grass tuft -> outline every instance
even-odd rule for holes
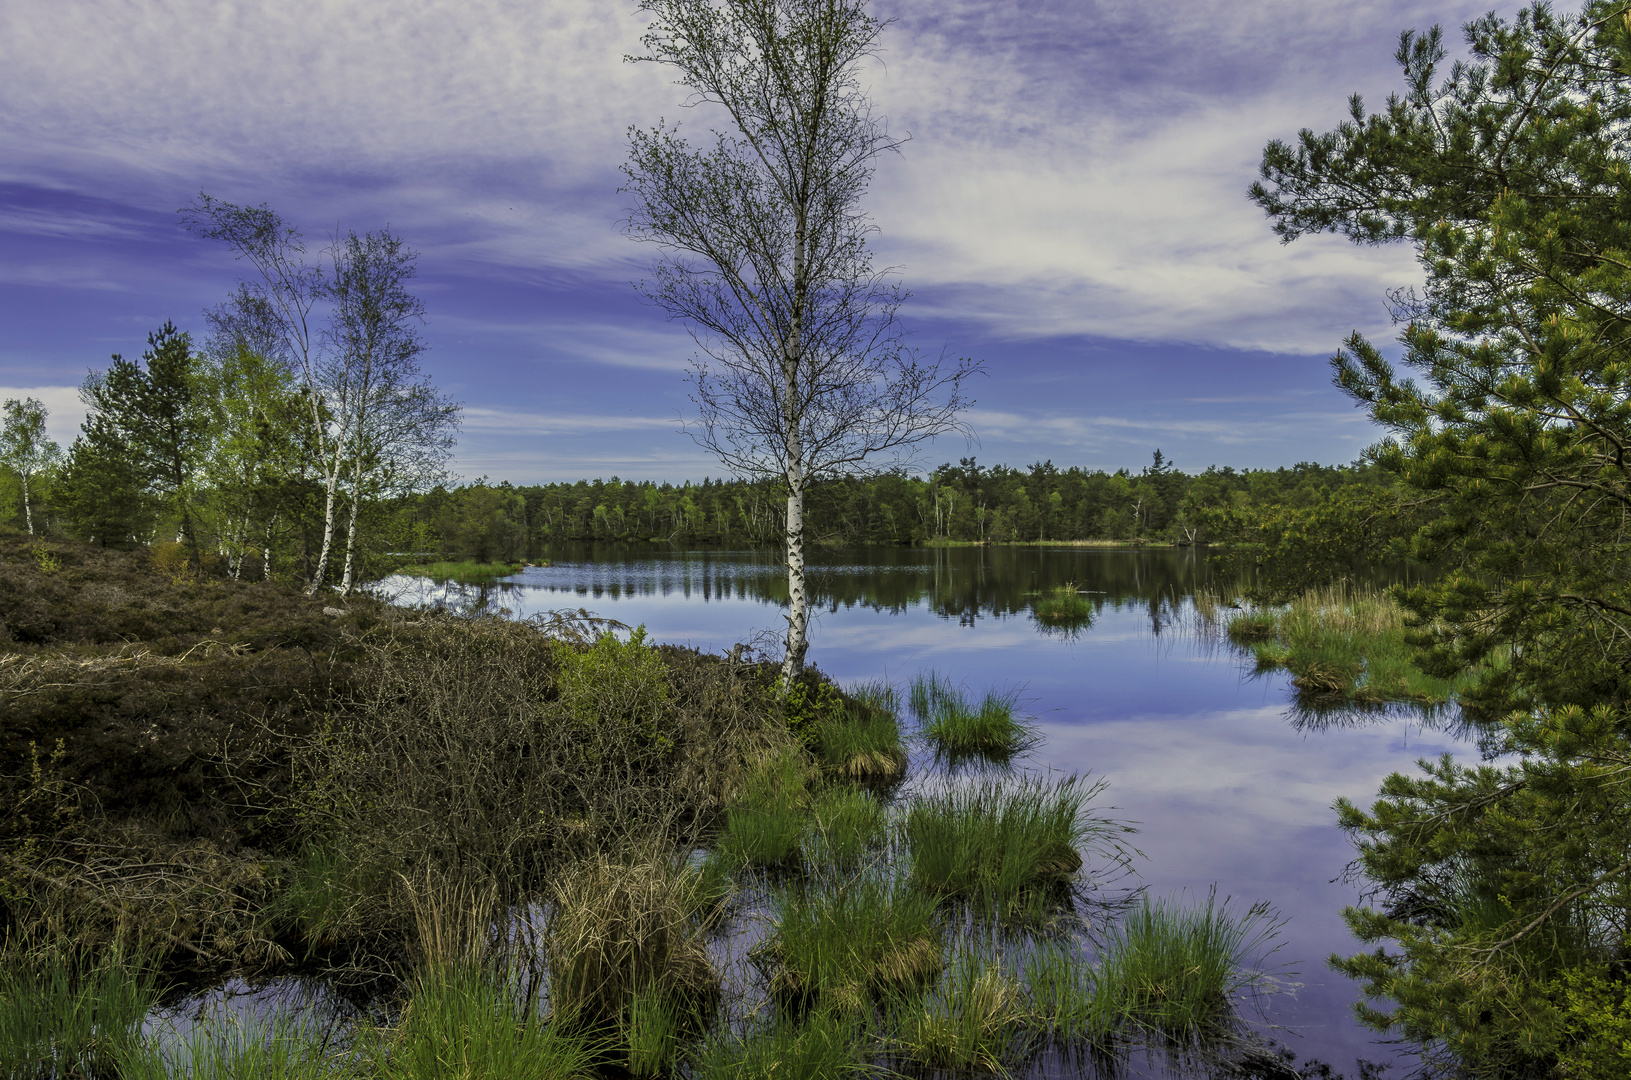
[[[898,1050],[926,1067],[943,1070],[993,1072],[1005,1071],[1005,1063],[1022,1051],[1030,1015],[1024,988],[994,960],[970,951],[960,951],[927,994],[897,1006],[898,1025],[895,1037]]]
[[[1157,1031],[1167,1038],[1187,1040],[1233,1015],[1233,995],[1258,977],[1246,965],[1261,956],[1280,926],[1264,902],[1252,906],[1244,916],[1234,916],[1227,901],[1219,904],[1213,891],[1203,906],[1186,908],[1173,901],[1149,900],[1127,912],[1108,934],[1098,967],[1096,993],[1099,1009],[1116,1017],[1121,1024]]]
[[[159,994],[153,976],[139,963],[130,962],[120,949],[109,949],[93,961],[88,954],[25,956],[19,951],[6,953],[0,967],[0,1077],[10,1078],[117,1076],[121,1065],[140,1058],[140,1025],[145,1014],[157,1003]]]
[[[940,971],[940,925],[934,900],[896,881],[875,875],[867,875],[838,884],[788,888],[774,898],[776,928],[756,952],[756,962],[772,973],[772,990],[780,997],[806,1002],[814,1000],[846,1008],[859,1007],[872,993],[921,985]]]
[[[909,702],[924,735],[933,742],[938,753],[954,757],[975,756],[1005,760],[1035,742],[1035,731],[1015,715],[1018,691],[987,691],[976,705],[945,676],[929,671],[914,678],[909,693]]]
[[[816,801],[811,825],[803,839],[806,861],[812,865],[851,866],[869,851],[881,845],[886,833],[886,810],[877,798],[865,789],[835,788],[823,793]]]
[[[680,861],[625,864],[601,857],[575,865],[557,882],[547,936],[551,1008],[558,1021],[575,1029],[596,1031],[616,1028],[636,994],[656,992],[671,1002],[698,1005],[716,996],[720,982],[706,948],[708,885],[700,869]]]
[[[1250,651],[1259,669],[1285,668],[1292,673],[1294,685],[1304,693],[1321,697],[1339,697],[1361,704],[1400,702],[1428,705],[1442,704],[1454,698],[1461,682],[1427,675],[1415,665],[1415,649],[1407,640],[1406,613],[1383,589],[1340,583],[1309,591],[1283,607],[1229,613],[1224,632],[1233,644]]]
[[[824,719],[816,728],[813,741],[825,771],[832,775],[860,781],[892,781],[904,776],[907,758],[898,720],[898,699],[893,688],[880,681],[852,688],[848,706]]]
[[[912,857],[911,881],[932,895],[987,900],[1007,909],[1028,890],[1071,883],[1083,866],[1082,848],[1114,851],[1113,838],[1127,827],[1087,814],[1087,803],[1103,789],[1103,781],[1089,784],[1073,776],[1053,783],[1037,778],[989,778],[951,786],[919,797],[908,810],[904,825],[905,838]]]
[[[426,577],[438,581],[451,581],[463,583],[477,583],[518,573],[523,569],[523,564],[507,562],[484,563],[471,561],[440,561],[432,563],[403,567],[398,572],[404,575]]]
[[[741,1037],[722,1031],[697,1053],[691,1075],[697,1080],[823,1080],[864,1071],[859,1057],[860,1033],[852,1016],[830,1011],[815,1011],[800,1023],[779,1022],[761,1032]]]
[[[1074,582],[1057,586],[1040,596],[1033,604],[1033,617],[1046,626],[1079,630],[1090,625],[1096,613],[1094,603],[1079,592]]]

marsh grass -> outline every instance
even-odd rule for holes
[[[1032,745],[1036,738],[1034,729],[1017,717],[1018,691],[987,691],[976,704],[945,676],[931,670],[914,678],[909,691],[909,703],[919,721],[921,733],[934,744],[937,754],[953,758],[976,757],[1004,760]]]
[[[813,799],[812,788],[815,779],[810,762],[798,746],[786,746],[779,751],[762,755],[751,761],[728,808],[716,846],[717,854],[732,866],[787,870],[796,866]]]
[[[1102,994],[1093,970],[1076,941],[1043,941],[1035,944],[1023,958],[1022,971],[1034,1024],[1055,1044],[1066,1045],[1084,1042],[1103,1044],[1118,1022],[1109,996]]]
[[[941,924],[934,899],[885,876],[868,874],[845,881],[795,886],[781,890],[773,899],[775,929],[755,951],[755,961],[771,975],[771,989],[777,997],[803,1004],[818,1002],[827,1006],[856,1010],[874,994],[922,985],[941,969]]]
[[[156,981],[146,965],[118,948],[104,949],[94,960],[89,953],[43,951],[29,956],[15,947],[0,957],[0,1077],[4,1080],[33,1080],[37,1077],[95,1077],[116,1075],[121,1064],[139,1058],[141,1021],[160,997]]]
[[[1079,592],[1076,584],[1072,582],[1054,587],[1041,595],[1033,603],[1033,617],[1044,625],[1073,629],[1080,629],[1090,625],[1096,613],[1095,607],[1091,600]]]
[[[1096,971],[1095,1009],[1124,1029],[1144,1029],[1174,1040],[1192,1039],[1207,1029],[1215,1029],[1234,1016],[1234,996],[1260,976],[1251,966],[1272,953],[1280,924],[1264,902],[1254,905],[1243,916],[1230,912],[1228,900],[1218,904],[1214,890],[1203,905],[1188,907],[1172,900],[1150,899],[1126,912],[1108,932]]]
[[[1229,641],[1250,652],[1259,669],[1287,668],[1297,689],[1314,696],[1335,696],[1363,704],[1402,702],[1430,705],[1451,701],[1461,683],[1428,675],[1415,665],[1415,649],[1407,641],[1406,613],[1384,590],[1344,582],[1306,592],[1286,606],[1231,613],[1224,627]]]
[[[659,993],[667,1002],[696,1010],[717,997],[720,982],[705,944],[710,910],[707,882],[698,868],[684,861],[651,859],[626,864],[599,856],[569,869],[556,884],[546,938],[551,1010],[557,1022],[578,1031],[599,1032],[616,1029],[637,994]]]
[[[701,1027],[695,1010],[674,1002],[656,987],[649,987],[631,995],[620,1025],[620,1038],[626,1050],[625,1067],[632,1077],[647,1078],[668,1075],[683,1053],[687,1042]]]
[[[179,1076],[197,1080],[362,1080],[374,1076],[362,1057],[338,1050],[322,1033],[312,1031],[297,1018],[283,1016],[260,1020],[221,1017],[193,1028],[187,1036],[166,1046],[161,1038],[151,1036],[137,1052],[122,1062],[118,1080],[170,1080]]]
[[[432,563],[404,567],[397,572],[406,575],[424,577],[439,581],[453,581],[463,583],[477,583],[518,573],[522,570],[523,564],[506,562],[484,563],[469,561],[440,561]]]
[[[963,1072],[1004,1072],[1008,1063],[1023,1055],[1031,1036],[1032,1016],[1024,986],[1005,970],[992,949],[960,949],[927,993],[895,1003],[894,1051],[930,1068]]]
[[[707,1041],[694,1057],[691,1075],[696,1080],[822,1080],[862,1072],[862,1031],[853,1015],[832,1010],[815,1010],[796,1023],[782,1017],[764,1030],[740,1036],[723,1029]]]
[[[375,1029],[360,1038],[359,1049],[369,1060],[369,1073],[380,1080],[566,1080],[591,1074],[601,1048],[556,1022],[551,1022],[521,1005],[510,987],[489,969],[470,963],[447,965],[424,966],[395,1029]]]
[[[881,846],[887,832],[887,811],[878,799],[867,790],[855,788],[834,788],[822,793],[816,800],[810,825],[803,837],[805,860],[812,865],[851,866],[869,852]]]
[[[849,701],[843,709],[834,711],[816,727],[813,742],[825,771],[830,775],[861,781],[894,781],[904,776],[907,756],[898,718],[899,704],[895,690],[885,682],[875,681],[851,688]]]
[[[984,900],[1006,908],[1030,889],[1065,886],[1075,880],[1083,865],[1082,849],[1120,857],[1116,836],[1129,831],[1127,827],[1088,813],[1088,804],[1103,788],[1103,782],[1088,783],[1078,776],[1057,780],[1027,777],[983,778],[920,795],[906,811],[903,832],[911,857],[911,881],[931,895]]]

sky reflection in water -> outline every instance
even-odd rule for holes
[[[1298,721],[1285,675],[1255,676],[1235,653],[1203,642],[1183,627],[1194,587],[1207,580],[1205,560],[1190,552],[1113,552],[1078,549],[879,549],[815,552],[810,660],[842,684],[885,676],[899,685],[931,666],[976,690],[1017,686],[1043,737],[1028,766],[1104,776],[1119,817],[1138,823],[1139,875],[1155,894],[1179,893],[1202,902],[1210,885],[1244,907],[1264,898],[1285,917],[1282,977],[1301,986],[1270,1000],[1267,1021],[1300,1058],[1319,1057],[1352,1076],[1354,1058],[1389,1060],[1394,1053],[1351,1019],[1354,984],[1326,968],[1325,957],[1357,948],[1339,913],[1360,898],[1357,887],[1341,880],[1353,849],[1334,824],[1333,801],[1344,796],[1368,806],[1385,775],[1444,752],[1475,753],[1472,747],[1418,716],[1385,714],[1333,725]],[[635,548],[559,549],[553,566],[526,569],[488,599],[518,614],[580,606],[632,626],[643,624],[654,639],[718,651],[762,633],[780,636],[786,585],[774,551],[681,553]],[[1098,609],[1090,625],[1075,634],[1044,633],[1029,613],[1036,592],[1067,582],[1089,592]],[[421,587],[407,587],[402,600],[433,597]]]

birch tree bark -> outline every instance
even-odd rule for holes
[[[809,643],[804,553],[804,497],[811,481],[901,465],[912,447],[939,434],[962,430],[963,382],[979,365],[926,363],[903,342],[895,318],[904,295],[891,272],[873,267],[866,243],[874,227],[860,206],[878,156],[901,145],[874,114],[859,81],[860,67],[873,54],[884,25],[855,0],[642,0],[640,10],[651,18],[638,60],[667,64],[692,95],[687,104],[707,107],[727,125],[711,133],[711,149],[694,149],[670,126],[631,130],[624,191],[634,197],[627,232],[662,249],[643,292],[673,317],[686,323],[697,347],[691,378],[697,413],[687,432],[738,474],[779,479],[787,494],[785,534],[789,600],[783,667],[784,688],[801,672]]]

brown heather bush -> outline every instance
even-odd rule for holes
[[[310,735],[295,740],[287,815],[307,840],[337,849],[342,862],[384,871],[361,875],[372,880],[415,880],[431,872],[492,884],[504,906],[541,896],[552,871],[584,857],[662,840],[680,844],[711,823],[748,760],[789,741],[766,680],[756,668],[678,648],[647,646],[637,631],[627,643],[583,623],[557,619],[553,624],[437,614],[377,635],[367,645],[354,690]],[[350,908],[357,929],[396,934],[411,926],[412,914],[401,890],[383,890]]]

